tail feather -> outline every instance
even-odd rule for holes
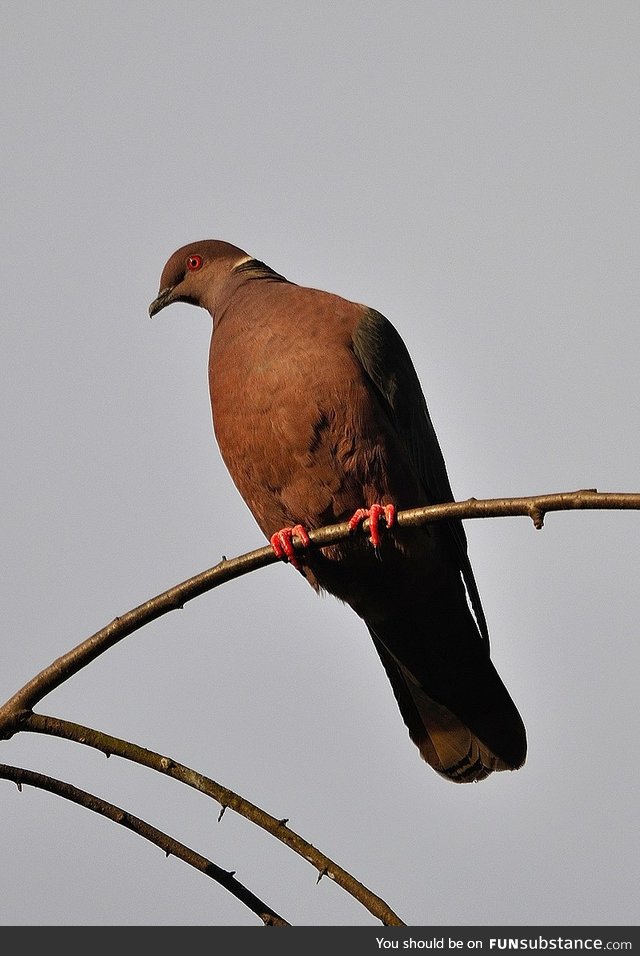
[[[452,702],[439,701],[426,690],[421,681],[389,649],[388,644],[369,626],[371,635],[393,689],[400,710],[410,735],[426,762],[442,776],[455,782],[475,782],[483,779],[493,772],[518,769],[524,762],[526,754],[526,736],[522,720],[488,656],[483,654],[476,659],[473,700],[468,694],[465,714],[454,712]],[[465,670],[462,666],[463,683]]]

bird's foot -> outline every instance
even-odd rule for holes
[[[369,508],[361,508],[357,510],[348,522],[349,530],[354,531],[364,520],[368,518],[370,523],[369,528],[371,544],[377,549],[381,543],[380,524],[380,519],[383,518],[387,528],[391,528],[395,524],[396,518],[396,507],[392,504],[381,505],[376,503]]]
[[[311,542],[305,527],[300,524],[294,525],[296,526],[283,528],[271,536],[270,541],[271,546],[277,558],[287,561],[297,570],[301,570],[301,566],[297,558],[292,538],[296,535],[300,540],[302,547],[305,548],[309,546]]]

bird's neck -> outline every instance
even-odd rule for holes
[[[290,285],[288,280],[260,261],[249,257],[235,265],[224,283],[209,300],[201,299],[201,304],[213,315],[214,331],[224,318],[226,312],[233,303],[234,308],[248,296],[253,299],[253,293],[257,287],[255,283],[276,284],[282,283]]]
[[[254,258],[248,257],[237,264],[236,264],[232,272],[232,276],[241,276],[243,280],[250,279],[268,279],[274,281],[285,282],[289,281],[264,263]]]

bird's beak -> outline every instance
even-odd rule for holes
[[[149,305],[149,316],[153,317],[166,306],[170,304],[174,301],[173,297],[174,287],[172,286],[161,290],[155,300]]]

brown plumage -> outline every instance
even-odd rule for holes
[[[173,254],[162,271],[160,290],[149,311],[152,316],[174,301],[188,302],[206,308],[214,319],[208,368],[214,430],[223,459],[239,491],[267,538],[298,524],[310,529],[349,519],[358,508],[392,504],[400,509],[453,499],[442,455],[410,356],[392,324],[374,310],[322,291],[296,286],[235,246],[212,239],[186,245]],[[521,718],[490,659],[486,623],[469,560],[461,522],[433,523],[417,529],[385,529],[377,549],[360,534],[351,542],[296,556],[301,570],[314,588],[328,591],[351,606],[367,626],[390,681],[409,733],[425,760],[444,777],[459,782],[481,780],[493,771],[520,768],[526,756],[526,734]]]

